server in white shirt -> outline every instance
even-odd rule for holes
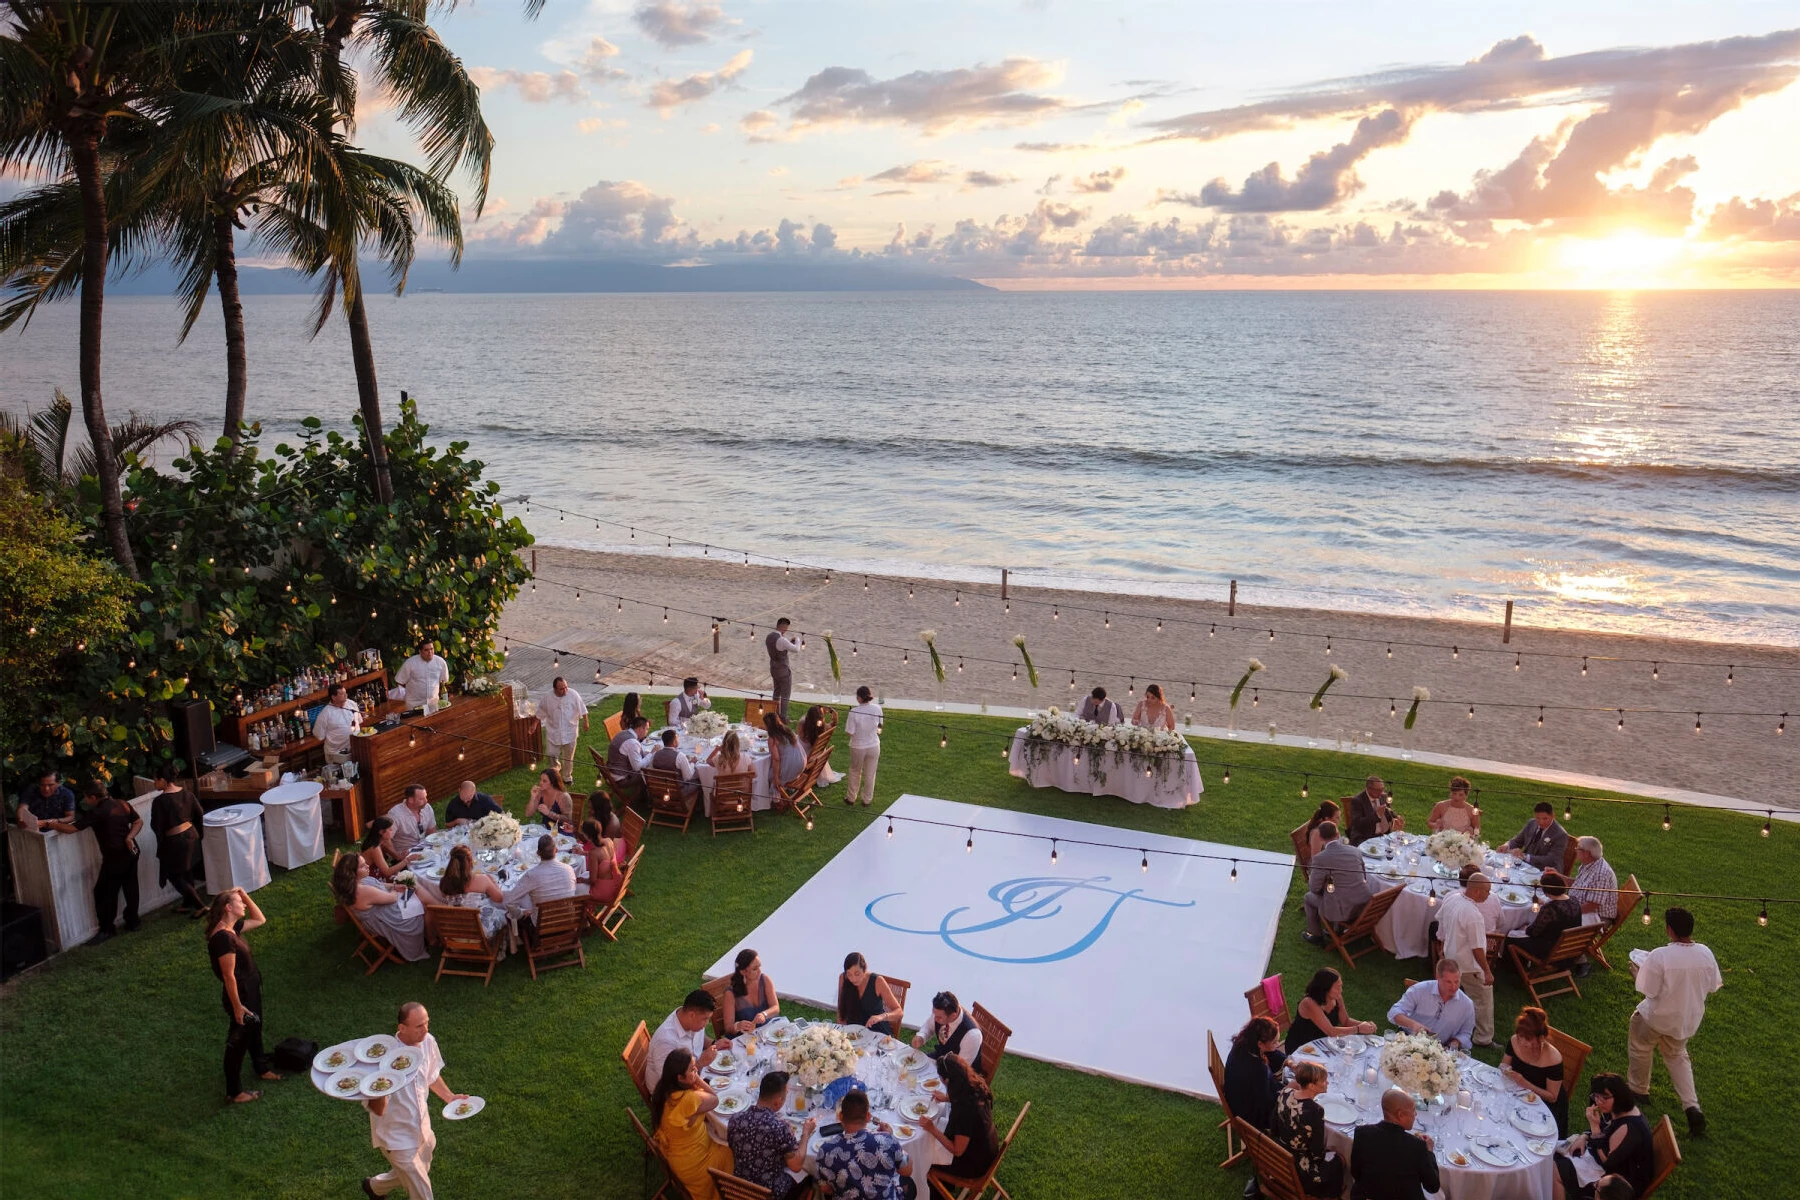
[[[1665,911],[1665,925],[1669,943],[1650,952],[1641,963],[1630,963],[1638,991],[1645,997],[1630,1016],[1628,1086],[1639,1096],[1649,1095],[1653,1052],[1660,1052],[1678,1099],[1684,1108],[1691,1136],[1702,1136],[1707,1122],[1699,1106],[1687,1044],[1702,1023],[1707,996],[1722,987],[1722,975],[1711,949],[1693,940],[1694,919],[1690,911],[1673,906]]]
[[[402,694],[396,699],[402,699],[410,706],[433,706],[440,700],[449,680],[448,663],[437,654],[434,642],[426,640],[419,643],[416,654],[406,660],[395,674],[393,683]]]
[[[346,687],[339,683],[331,686],[328,693],[328,702],[313,721],[312,734],[321,741],[326,762],[334,764],[349,762],[352,736],[360,726],[361,717],[359,705],[349,699]]]
[[[468,1098],[466,1094],[452,1092],[442,1079],[444,1062],[437,1041],[429,1032],[429,1014],[422,1004],[411,1002],[401,1005],[396,1040],[413,1050],[418,1066],[395,1090],[382,1097],[362,1102],[369,1113],[372,1145],[385,1155],[390,1170],[361,1180],[365,1195],[380,1197],[402,1188],[411,1200],[432,1200],[433,1194],[429,1174],[436,1145],[425,1094],[429,1091],[447,1106]]]
[[[415,783],[405,787],[401,804],[395,806],[385,814],[392,823],[394,847],[403,857],[418,848],[425,836],[436,829],[435,814],[429,802],[428,793],[424,785]]]
[[[765,640],[772,683],[772,698],[779,716],[786,722],[792,688],[792,676],[788,658],[789,654],[800,652],[803,648],[798,641],[789,636],[790,620],[784,617],[777,620],[776,629],[766,636]]]
[[[686,677],[683,682],[682,691],[668,701],[667,712],[668,724],[678,729],[684,727],[684,723],[699,711],[711,708],[711,703],[697,677]]]
[[[1494,1034],[1494,976],[1487,954],[1487,924],[1478,906],[1491,894],[1491,883],[1484,874],[1477,872],[1464,881],[1464,891],[1452,893],[1439,908],[1438,928],[1443,947],[1443,957],[1455,962],[1461,971],[1460,988],[1475,1004],[1475,1019],[1471,1045],[1479,1047],[1492,1047]]]
[[[543,729],[549,755],[560,765],[560,778],[566,782],[572,780],[576,748],[580,731],[590,728],[586,702],[564,677],[558,676],[553,681],[551,693],[538,701],[537,713]]]
[[[865,685],[858,688],[856,694],[858,702],[847,714],[846,725],[850,751],[850,761],[845,799],[847,806],[856,803],[860,792],[862,806],[869,806],[874,798],[875,782],[881,747],[880,735],[883,722],[883,709],[874,702],[872,690]]]

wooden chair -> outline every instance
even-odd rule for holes
[[[575,965],[585,969],[585,958],[581,941],[584,897],[577,895],[544,902],[537,906],[534,918],[537,936],[535,942],[527,941],[526,952],[533,981],[537,979],[540,966],[547,971],[561,967]]]
[[[1280,1031],[1284,1036],[1291,1024],[1292,1016],[1283,992],[1282,996],[1282,1007],[1277,1011],[1271,1010],[1263,983],[1245,991],[1247,1003],[1252,1017],[1263,1016],[1275,1021]],[[1281,976],[1273,976],[1278,981]]]
[[[663,1184],[650,1196],[649,1200],[692,1200],[692,1196],[677,1178],[661,1148],[634,1112],[627,1107],[625,1111],[635,1131],[645,1146],[646,1191],[649,1183],[648,1175],[650,1162],[653,1158],[663,1171]]]
[[[1269,1200],[1307,1200],[1292,1153],[1243,1119],[1233,1117],[1232,1124],[1252,1161],[1255,1174],[1263,1196]]]
[[[345,909],[350,921],[360,936],[360,943],[354,951],[352,957],[366,964],[365,975],[371,975],[387,961],[399,963],[403,961],[396,948],[384,937],[370,930],[363,922],[354,909]]]
[[[1379,892],[1371,898],[1357,916],[1340,931],[1333,922],[1324,922],[1328,937],[1350,968],[1355,969],[1357,959],[1381,947],[1374,933],[1376,927],[1398,898],[1403,889],[1396,887]],[[1366,940],[1368,944],[1360,949],[1353,949],[1356,944]]]
[[[1311,854],[1309,838],[1309,830],[1307,824],[1303,824],[1290,831],[1290,838],[1293,845],[1296,862],[1303,873],[1310,866]]]
[[[648,824],[669,826],[685,833],[692,819],[694,808],[698,800],[697,793],[683,791],[684,782],[677,771],[646,767],[642,772],[646,789],[651,799],[651,813]]]
[[[1528,953],[1513,938],[1507,952],[1531,995],[1533,1004],[1543,1008],[1545,997],[1573,993],[1579,998],[1581,994],[1571,971],[1577,959],[1589,953],[1595,940],[1603,930],[1597,926],[1580,926],[1562,931],[1547,956],[1539,958]],[[1563,980],[1563,986],[1551,989],[1545,986]]]
[[[971,1006],[970,1017],[982,1033],[982,1045],[977,1068],[991,1086],[1011,1035],[1012,1030],[977,1002]]]
[[[586,820],[588,800],[588,796],[585,791],[571,790],[569,793],[571,801],[571,823],[578,834],[582,823]],[[570,781],[565,781],[566,787]]]
[[[1226,1132],[1228,1157],[1219,1164],[1221,1169],[1229,1169],[1241,1161],[1246,1152],[1242,1146],[1237,1144],[1234,1127],[1234,1117],[1226,1097],[1224,1062],[1219,1053],[1213,1033],[1209,1028],[1207,1032],[1208,1068],[1224,1118],[1218,1126]]]
[[[613,942],[619,941],[617,935],[625,921],[632,919],[632,915],[624,906],[623,901],[629,893],[631,881],[642,855],[642,847],[627,861],[615,898],[596,914],[590,915],[587,928],[596,929]]]
[[[882,975],[878,977],[887,982],[896,999],[897,1006],[902,1010],[903,1018],[906,1002],[911,986],[910,982],[895,977]],[[897,1026],[894,1031],[894,1037],[899,1038],[900,1030]]]
[[[627,1042],[621,1054],[622,1060],[647,1110],[651,1107],[652,1091],[644,1082],[644,1072],[646,1067],[650,1042],[650,1035],[646,1023],[641,1020]]]
[[[622,708],[603,720],[603,729],[609,744],[611,738],[617,735],[622,727],[624,714]]]
[[[744,702],[744,723],[758,730],[763,728],[763,718],[765,713],[777,711],[777,706],[774,701],[755,698],[747,698]]]
[[[711,825],[714,836],[723,831],[755,831],[752,805],[754,774],[749,772],[716,776],[711,801]]]
[[[1573,880],[1577,861],[1578,839],[1572,836],[1567,839],[1561,872],[1565,879]]]
[[[822,739],[820,744],[808,758],[800,773],[786,785],[775,785],[776,807],[791,809],[797,817],[808,819],[812,811],[823,803],[813,790],[829,756],[829,744]],[[772,778],[779,776],[777,764],[771,761]]]
[[[496,941],[488,936],[481,923],[480,909],[446,905],[429,905],[426,911],[433,923],[442,946],[439,966],[434,982],[447,975],[481,978],[485,987],[490,982],[499,958],[499,948]],[[455,969],[451,964],[470,964],[481,969]]]
[[[731,985],[731,975],[723,975],[703,983],[702,988],[713,999],[712,1029],[714,1038],[727,1038],[731,1036],[724,1028],[725,1017],[724,998]]]
[[[634,857],[640,848],[647,821],[642,815],[633,809],[627,808],[619,812],[621,839],[625,844],[627,857]]]
[[[1552,1026],[1548,1028],[1548,1039],[1558,1050],[1562,1058],[1563,1068],[1563,1079],[1562,1096],[1567,1097],[1575,1095],[1585,1064],[1592,1051],[1591,1046]]]
[[[1638,1200],[1645,1200],[1658,1190],[1681,1162],[1682,1157],[1670,1117],[1666,1113],[1653,1129],[1652,1138],[1653,1172],[1650,1183],[1639,1195]]]
[[[770,1190],[762,1186],[709,1166],[708,1171],[722,1200],[772,1200],[773,1194]]]
[[[1602,947],[1625,925],[1643,899],[1643,893],[1633,873],[1619,890],[1617,897],[1617,912],[1613,921],[1603,927],[1588,952],[1610,971],[1614,969],[1603,953]]]
[[[987,1172],[981,1178],[966,1178],[954,1176],[939,1168],[932,1169],[928,1174],[932,1192],[943,1200],[984,1200],[991,1188],[993,1195],[1001,1200],[1011,1200],[1010,1196],[996,1179],[997,1172],[1016,1138],[1032,1104],[1026,1101],[998,1148],[995,1158]]]

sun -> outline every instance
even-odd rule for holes
[[[1577,286],[1613,288],[1624,287],[1651,287],[1668,284],[1666,269],[1683,256],[1686,241],[1678,237],[1658,237],[1635,231],[1624,231],[1599,239],[1565,238],[1560,249],[1561,266],[1572,274]]]

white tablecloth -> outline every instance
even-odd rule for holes
[[[1512,1113],[1528,1107],[1549,1119],[1549,1111],[1535,1095],[1510,1088],[1495,1069],[1458,1052],[1454,1054],[1463,1068],[1463,1084],[1483,1116],[1459,1110],[1452,1099],[1448,1113],[1421,1109],[1414,1130],[1431,1134],[1437,1149],[1443,1200],[1550,1200],[1554,1172],[1552,1154],[1557,1135],[1551,1118],[1547,1135],[1537,1139],[1512,1124]],[[1323,1106],[1333,1096],[1358,1107],[1357,1125],[1380,1121],[1379,1095],[1390,1084],[1378,1069],[1380,1039],[1351,1037],[1347,1039],[1322,1039],[1302,1047],[1295,1057],[1305,1056],[1324,1065],[1330,1077],[1329,1091],[1318,1099]],[[1484,1163],[1470,1152],[1470,1140],[1495,1136],[1508,1142],[1519,1160],[1517,1165],[1498,1167]],[[1346,1165],[1344,1196],[1350,1195],[1349,1167],[1355,1126],[1340,1126],[1327,1122],[1327,1145]],[[1377,1069],[1376,1083],[1372,1087],[1364,1082],[1368,1068]],[[1460,1151],[1468,1165],[1456,1166],[1448,1157]],[[1331,1053],[1329,1046],[1348,1042],[1347,1053]],[[1539,1154],[1527,1144],[1535,1140],[1545,1152]]]
[[[281,785],[263,792],[259,801],[264,807],[264,833],[269,861],[286,869],[294,869],[323,858],[324,852],[320,798],[323,788],[319,782],[299,781]]]
[[[1424,837],[1400,832],[1372,839],[1361,845],[1367,860],[1369,885],[1373,893],[1397,886],[1406,888],[1376,927],[1376,939],[1399,960],[1429,956],[1429,925],[1437,917],[1437,906],[1458,887],[1455,871],[1443,874],[1433,869],[1432,860],[1423,853]],[[1495,882],[1497,892],[1503,893],[1497,932],[1507,934],[1527,927],[1534,918],[1529,889],[1514,886],[1514,877],[1521,872],[1535,883],[1538,871],[1509,861],[1502,855],[1490,854],[1485,870]],[[1523,898],[1518,903],[1510,902],[1505,893]],[[1408,878],[1431,874],[1431,879]]]
[[[752,812],[768,811],[774,802],[774,787],[771,769],[772,757],[768,754],[766,735],[747,725],[739,724],[732,727],[738,734],[742,748],[749,752],[752,775]],[[679,732],[677,746],[694,765],[696,777],[702,785],[702,799],[699,814],[710,819],[712,809],[712,794],[717,771],[705,761],[718,746],[723,737],[701,738],[685,732]],[[660,733],[651,736],[651,742],[660,746]]]
[[[1196,802],[1204,789],[1193,748],[1187,748],[1179,765],[1157,763],[1154,758],[1106,751],[1095,747],[1075,748],[1059,743],[1044,743],[1028,751],[1026,729],[1022,727],[1014,734],[1009,753],[1010,773],[1039,788],[1053,787],[1070,793],[1117,796],[1132,802],[1177,809]]]
[[[164,907],[181,898],[175,888],[158,883],[161,869],[157,856],[158,841],[151,827],[151,810],[156,796],[153,792],[133,798],[130,803],[143,823],[137,838],[139,851],[138,870],[140,896],[139,911],[145,913]]]
[[[205,815],[206,832],[202,840],[207,890],[215,895],[234,886],[253,892],[269,883],[271,878],[265,851],[261,818],[264,810],[260,803],[240,803],[211,811]]]

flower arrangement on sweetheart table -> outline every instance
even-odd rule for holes
[[[722,736],[730,727],[731,723],[725,715],[710,709],[703,709],[690,716],[684,724],[686,732],[696,737],[709,738]]]
[[[518,844],[522,837],[522,830],[518,821],[508,813],[490,813],[470,826],[469,843],[479,848],[490,850],[508,849]]]
[[[1460,1070],[1453,1055],[1430,1033],[1401,1033],[1388,1035],[1380,1052],[1379,1062],[1382,1072],[1397,1086],[1414,1096],[1435,1097],[1454,1093],[1460,1083]]]
[[[1488,851],[1486,844],[1477,842],[1461,831],[1443,830],[1430,835],[1425,844],[1425,852],[1430,857],[1453,871],[1458,871],[1466,865],[1480,865],[1485,862]]]
[[[1103,783],[1107,772],[1107,756],[1111,754],[1134,756],[1143,760],[1160,781],[1166,781],[1169,770],[1180,762],[1189,745],[1179,733],[1159,729],[1132,725],[1101,725],[1051,707],[1033,719],[1026,731],[1025,752],[1035,767],[1055,744],[1078,748],[1091,747],[1108,753],[1091,753],[1087,759],[1090,777]]]
[[[848,1034],[832,1025],[812,1024],[779,1047],[781,1060],[805,1088],[821,1088],[842,1077],[853,1074],[859,1061],[857,1045]]]

